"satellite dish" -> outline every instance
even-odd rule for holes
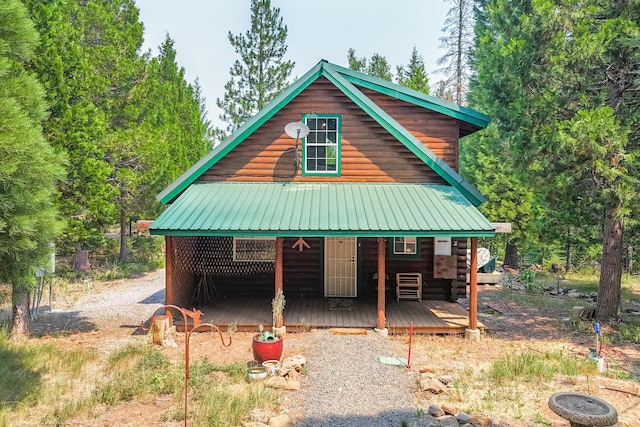
[[[304,138],[309,134],[310,130],[304,123],[300,122],[290,122],[284,128],[285,132],[289,137],[294,138]]]

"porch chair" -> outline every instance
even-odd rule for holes
[[[422,294],[422,273],[411,272],[409,273],[396,273],[396,297],[398,302],[402,299],[416,299],[421,302]]]

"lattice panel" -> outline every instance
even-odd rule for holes
[[[195,255],[193,258],[193,271],[198,274],[204,274],[216,276],[241,276],[274,273],[274,262],[237,262],[233,261],[233,237],[202,237],[196,237],[195,248],[194,246]]]
[[[173,300],[171,304],[190,309],[189,305],[193,291],[195,287],[194,274],[188,271],[180,270],[174,270],[172,275],[173,285]]]

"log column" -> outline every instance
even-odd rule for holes
[[[377,326],[378,330],[385,330],[385,293],[386,283],[385,276],[386,278],[385,263],[385,239],[382,237],[378,237],[378,285]]]
[[[173,275],[174,259],[173,236],[165,236],[165,254],[166,258],[165,275],[165,305],[174,305],[173,279],[172,281]]]
[[[469,303],[469,327],[465,332],[466,337],[473,340],[479,340],[480,336],[477,327],[477,255],[478,237],[472,237],[471,240],[470,258]]]
[[[278,291],[283,291],[283,237],[276,237],[275,270],[275,291],[274,295],[278,295]],[[276,322],[276,327],[280,329],[283,325],[283,319],[280,314]]]

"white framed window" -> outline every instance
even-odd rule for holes
[[[275,262],[275,245],[276,239],[268,237],[233,237],[233,260],[240,262]]]
[[[303,174],[308,175],[340,175],[340,147],[341,143],[340,130],[340,115],[306,115],[303,119],[310,131],[303,141]]]
[[[394,237],[393,242],[393,253],[400,255],[415,255],[417,252],[417,237]]]

